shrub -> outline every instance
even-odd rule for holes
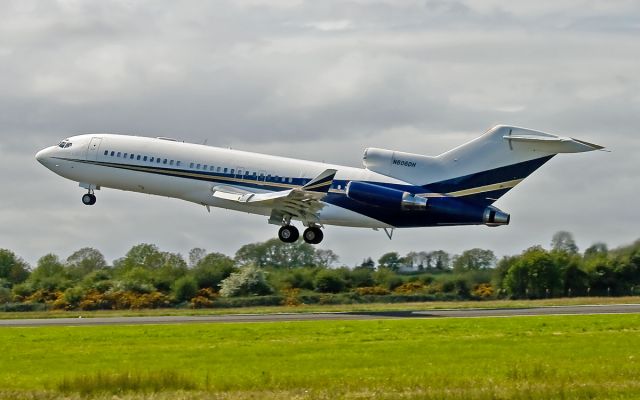
[[[191,299],[190,303],[192,308],[209,308],[214,306],[214,300],[219,297],[219,294],[215,292],[210,288],[199,289],[195,296]]]
[[[291,288],[293,289],[287,289],[284,291],[285,297],[283,301],[283,305],[288,306],[297,306],[301,304],[300,298],[299,297],[300,293],[300,289],[296,288]]]
[[[373,295],[378,296],[391,294],[389,290],[383,287],[379,286],[370,286],[368,287],[361,287],[354,289],[354,293],[355,292],[360,296]]]
[[[484,299],[489,298],[491,298],[494,294],[494,289],[492,285],[490,284],[485,283],[483,284],[479,284],[474,287],[472,292],[471,294],[476,297]]]
[[[404,294],[412,294],[417,293],[424,292],[426,288],[424,284],[421,282],[417,281],[413,281],[411,282],[407,282],[397,287],[394,291],[395,293]]]
[[[319,272],[316,277],[316,281],[315,285],[318,292],[325,293],[338,293],[344,290],[346,283],[344,279],[340,275],[337,271],[327,269]]]
[[[173,294],[177,302],[183,302],[191,300],[197,294],[198,290],[198,285],[196,281],[193,277],[189,276],[184,276],[175,281],[173,288]]]
[[[266,280],[265,272],[253,266],[248,266],[241,269],[239,272],[233,273],[221,283],[221,287],[220,294],[224,297],[228,297],[254,295],[264,295],[271,294],[273,290]]]
[[[0,304],[2,304],[7,303],[11,301],[13,296],[10,289],[5,287],[0,287]]]

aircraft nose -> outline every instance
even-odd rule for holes
[[[37,153],[35,157],[37,161],[43,164],[45,163],[49,156],[51,151],[50,150],[51,148],[49,147],[44,149],[43,149],[38,152]]]

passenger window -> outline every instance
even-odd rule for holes
[[[176,164],[178,166],[182,165],[181,164],[181,161],[177,161]]]
[[[174,160],[170,160],[170,165],[173,166],[174,164]]]
[[[115,154],[114,150],[113,152],[112,150],[110,155],[113,157]]]
[[[190,168],[194,168],[194,163],[190,163]]]
[[[292,183],[293,182],[293,178],[291,177],[289,177],[289,183]]]
[[[200,166],[199,162],[196,166],[196,169],[200,169],[201,164]]]
[[[127,158],[128,154],[129,153],[124,153],[123,156],[123,158]]]
[[[121,157],[121,152],[117,152],[117,156],[118,158]]]
[[[131,158],[133,161],[134,157],[134,154],[131,154],[130,156],[130,160]]]
[[[225,168],[224,169],[224,173],[227,173],[227,170],[229,169]]]
[[[221,167],[217,167],[217,172],[221,172]]]
[[[233,169],[231,169],[230,172],[232,174],[234,174],[235,170]]]
[[[108,154],[108,150],[105,150],[104,153],[105,156],[109,155]]]
[[[204,164],[202,169],[206,171],[208,168],[208,167],[205,163],[205,166]]]
[[[168,160],[166,159],[164,159],[163,162],[163,164],[167,164]]]
[[[148,157],[149,156],[144,156],[143,159],[143,161],[147,161]]]
[[[210,171],[213,172],[215,168],[214,166],[210,166]]]
[[[150,157],[150,162],[154,162],[154,157]]]
[[[159,158],[156,159],[158,164],[161,163],[161,158],[157,157]]]
[[[141,155],[137,155],[136,159],[139,160],[141,159]]]

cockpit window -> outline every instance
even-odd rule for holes
[[[63,148],[68,148],[72,146],[72,143],[65,139],[66,140],[61,141],[58,145],[58,147]]]

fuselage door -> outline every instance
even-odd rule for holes
[[[87,154],[86,159],[89,160],[96,161],[102,139],[103,138],[97,137],[93,137],[90,142],[87,150]]]

